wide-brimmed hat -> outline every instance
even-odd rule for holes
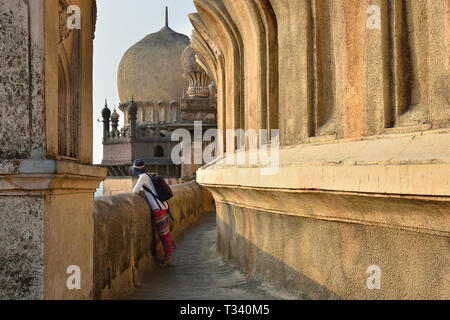
[[[145,163],[141,160],[135,160],[132,166],[129,167],[129,171],[132,176],[135,176],[143,174],[146,172],[145,169]]]

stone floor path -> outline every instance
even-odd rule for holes
[[[275,292],[256,281],[249,279],[243,274],[223,261],[216,253],[216,220],[215,213],[207,214],[199,221],[182,234],[177,243],[178,247],[175,251],[174,260],[168,268],[157,268],[148,275],[149,282],[145,283],[129,298],[133,300],[275,300],[283,298]]]

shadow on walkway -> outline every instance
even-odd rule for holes
[[[258,282],[247,278],[244,274],[229,265],[216,254],[216,217],[214,212],[205,215],[200,220],[183,233],[178,242],[174,255],[175,259],[168,268],[157,268],[147,275],[147,281],[143,283],[140,288],[136,289],[134,294],[129,296],[129,300],[266,300],[293,299],[293,297],[282,296]]]

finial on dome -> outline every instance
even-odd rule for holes
[[[102,111],[102,117],[106,119],[110,119],[109,118],[111,114],[111,110],[108,108],[107,101],[105,98],[105,106]]]
[[[166,13],[165,11],[165,26],[168,27],[169,27],[168,18],[168,6],[166,6],[165,9]]]

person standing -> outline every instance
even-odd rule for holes
[[[154,224],[155,224],[157,231],[164,248],[165,254],[164,262],[159,265],[162,267],[167,267],[173,260],[173,251],[176,247],[174,240],[171,238],[170,229],[168,207],[166,204],[158,199],[158,194],[151,179],[151,175],[146,172],[144,162],[141,160],[136,160],[129,169],[132,176],[139,176],[139,179],[132,192],[138,194],[142,191],[150,207]]]

